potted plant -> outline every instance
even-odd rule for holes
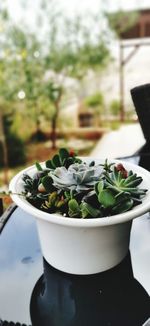
[[[10,182],[10,190],[12,198],[22,209],[36,217],[43,255],[49,264],[62,271],[73,274],[92,274],[107,270],[121,262],[128,252],[131,226],[132,220],[150,210],[150,193],[149,189],[150,181],[150,173],[146,170],[133,164],[114,160],[110,162],[106,160],[86,158],[78,158],[74,153],[62,148],[52,159],[40,164],[38,163],[18,173]]]

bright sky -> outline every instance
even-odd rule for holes
[[[98,9],[103,8],[106,10],[113,11],[120,9],[129,9],[146,8],[150,7],[150,0],[56,0],[60,5],[60,6],[65,8],[65,12],[72,15],[76,12],[83,12],[83,14],[85,10],[89,10],[95,13]],[[6,0],[13,17],[17,20],[22,16],[22,12],[23,12],[20,5],[22,1],[20,0]],[[35,11],[38,4],[38,0],[33,1],[31,0],[23,0],[24,2],[29,4],[30,10],[28,14],[29,19],[32,19],[34,12]]]
[[[150,0],[53,0],[57,4],[58,2],[58,8],[62,8],[62,12],[66,15],[70,17],[74,16],[78,13],[86,17],[86,12],[97,13],[101,14],[101,12],[106,11],[116,11],[120,9],[127,10],[133,9],[148,8],[150,7]],[[13,19],[17,23],[22,24],[31,29],[36,31],[36,27],[35,20],[37,19],[36,10],[37,12],[39,7],[38,5],[40,0],[5,0],[8,8]],[[27,10],[24,10],[21,5],[23,3]],[[101,21],[101,23],[105,26],[105,23]],[[52,0],[45,0],[49,2]],[[41,29],[41,31],[43,30],[45,29]]]
[[[58,8],[62,8],[64,13],[70,17],[74,16],[77,13],[82,14],[86,16],[86,12],[101,13],[101,11],[116,11],[120,9],[125,10],[129,10],[146,8],[150,8],[150,0],[52,0],[58,3]],[[16,23],[23,24],[25,23],[26,27],[29,26],[29,30],[33,28],[36,32],[36,26],[35,22],[36,16],[36,12],[39,7],[38,4],[40,0],[5,0],[8,5],[9,10],[13,19]],[[24,3],[24,6],[29,10],[23,10],[21,4]],[[115,54],[115,45],[113,51]],[[50,0],[46,0],[47,2],[52,1]]]

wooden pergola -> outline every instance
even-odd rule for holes
[[[124,94],[124,68],[125,66],[141,46],[150,46],[150,41],[148,40],[142,40],[150,37],[150,9],[145,9],[143,10],[137,11],[137,19],[134,25],[125,31],[120,33],[119,36],[120,58],[119,57],[120,63],[120,74],[119,72],[120,78],[120,120],[124,122],[125,116]],[[131,52],[125,57],[124,52],[125,47],[126,48],[131,48]],[[133,12],[132,13],[131,11],[126,14],[132,14]]]

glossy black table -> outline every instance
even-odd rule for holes
[[[0,325],[15,325],[54,326],[142,326],[150,317],[150,218],[148,213],[134,220],[132,227],[130,245],[130,250],[124,260],[117,266],[109,271],[89,276],[77,276],[64,273],[58,271],[49,265],[42,257],[36,227],[36,223],[34,218],[17,207],[13,205],[0,219],[1,232],[0,237],[0,319],[3,320]],[[150,169],[150,154],[145,154],[132,157],[126,159]]]

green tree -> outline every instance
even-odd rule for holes
[[[4,33],[5,37],[1,37],[0,40],[4,54],[3,60],[0,60],[0,94],[1,102],[12,106],[19,111],[21,109],[29,115],[34,120],[37,132],[40,128],[40,114],[47,116],[49,110],[49,117],[51,120],[53,147],[56,147],[56,130],[63,93],[65,86],[54,79],[44,80],[44,76],[49,70],[55,73],[56,77],[63,76],[64,80],[68,75],[78,79],[80,83],[80,88],[82,88],[83,80],[90,69],[93,71],[99,71],[106,66],[110,57],[109,51],[104,37],[99,24],[99,17],[94,17],[90,15],[86,24],[84,18],[80,16],[71,19],[64,17],[56,1],[52,0],[50,2],[42,0],[39,8],[39,12],[36,17],[37,21],[36,32],[31,32],[28,27],[23,24],[21,26],[13,23],[4,7],[0,14],[5,26]]]
[[[84,85],[84,78],[90,70],[101,73],[101,70],[105,68],[110,59],[110,53],[100,27],[99,22],[99,16],[95,17],[90,14],[88,23],[85,24],[85,19],[81,16],[76,16],[73,20],[62,16],[60,17],[59,9],[56,7],[54,2],[52,1],[50,6],[54,6],[52,11],[46,2],[43,9],[44,17],[47,17],[49,24],[47,35],[47,52],[44,59],[45,71],[49,70],[54,71],[56,75],[63,75],[65,81],[65,77],[70,76],[78,80],[79,84],[80,83],[78,96],[80,101],[82,101]],[[55,105],[55,124],[57,124],[59,110]],[[92,29],[93,33],[90,33]],[[52,119],[52,125],[54,122]]]
[[[19,27],[14,26],[11,31],[11,40],[14,51],[14,66],[17,66],[17,75],[21,77],[19,78],[18,91],[18,95],[19,99],[24,102],[24,106],[30,116],[34,119],[37,133],[39,132],[40,128],[40,122],[39,117],[41,113],[43,100],[41,100],[42,96],[42,82],[44,73],[43,66],[41,62],[41,55],[40,57],[41,46],[35,34],[28,33]]]
[[[1,156],[1,164],[3,164],[4,170],[4,183],[8,184],[8,170],[9,160],[8,153],[7,132],[4,123],[4,115],[9,112],[13,112],[13,109],[11,104],[14,100],[15,95],[14,86],[14,81],[15,77],[12,62],[10,58],[10,52],[9,43],[7,37],[9,27],[8,26],[10,17],[4,3],[0,3],[0,46],[1,50],[0,55],[0,146],[2,155]],[[11,78],[12,82],[9,82]]]
[[[104,106],[104,99],[102,94],[98,92],[92,95],[87,98],[86,97],[85,104],[90,107],[97,108],[102,107],[103,104]]]
[[[57,122],[58,118],[60,109],[60,105],[63,92],[63,90],[62,86],[55,84],[55,82],[50,81],[45,84],[45,93],[47,96],[49,100],[52,104],[54,108],[54,110],[51,121],[51,132],[52,148],[55,149],[56,149],[56,145],[57,133],[56,134]]]
[[[83,78],[87,73],[89,69],[96,70],[100,70],[106,66],[110,58],[110,53],[105,39],[102,33],[101,29],[99,25],[99,17],[92,16],[92,14],[89,15],[89,22],[85,24],[85,18],[82,16],[77,16],[73,19],[62,17],[60,23],[59,19],[60,19],[58,15],[51,12],[49,12],[49,23],[50,21],[48,43],[47,45],[48,49],[47,55],[45,59],[45,65],[46,69],[51,69],[58,73],[62,72],[66,75],[69,75],[79,79],[79,80]],[[61,30],[62,34],[60,34],[60,26]],[[90,33],[92,29],[93,33]]]

